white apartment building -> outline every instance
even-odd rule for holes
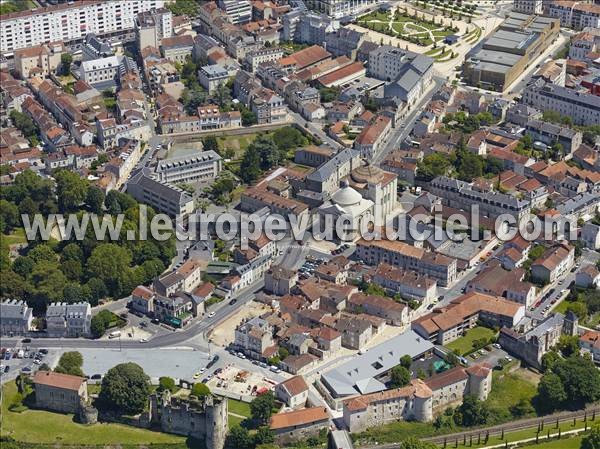
[[[61,303],[56,302],[49,305],[46,312],[46,330],[49,337],[84,337],[89,335],[91,331],[91,307],[89,303],[83,302],[73,304]]]
[[[200,68],[198,74],[198,80],[201,86],[205,88],[209,93],[213,93],[219,86],[227,83],[229,76],[228,71],[223,67],[217,64],[205,66]]]
[[[514,0],[513,7],[513,11],[528,14],[541,14],[543,11],[543,0]]]
[[[284,54],[283,48],[273,47],[271,48],[267,48],[255,50],[250,52],[246,54],[245,59],[245,64],[248,70],[253,73],[257,70],[259,64],[272,61],[276,61],[282,58]]]
[[[209,151],[204,151],[194,155],[167,159],[158,162],[156,169],[157,178],[159,181],[177,184],[182,183],[191,183],[206,180],[210,180],[216,178],[222,169],[222,158],[215,152],[211,150]]]
[[[134,25],[138,47],[140,50],[148,46],[159,48],[162,39],[171,37],[173,33],[172,18],[172,12],[165,8],[156,10],[144,11],[138,14],[134,21]]]
[[[240,24],[245,23],[250,21],[252,17],[252,6],[250,0],[219,0],[218,3],[219,8],[225,12],[227,16],[228,21],[233,24]]]
[[[547,2],[547,15],[556,18],[560,18],[560,26],[576,29],[582,29],[586,27],[596,28],[600,28],[600,5],[581,2]]]
[[[65,42],[83,40],[88,33],[94,33],[98,35],[104,35],[134,29],[134,18],[141,12],[163,7],[166,0],[141,0],[93,1],[81,0],[72,2],[3,15],[0,24],[0,47],[2,51],[9,54],[15,50],[30,47],[49,42],[60,41]]]
[[[523,92],[523,102],[538,109],[543,111],[550,110],[557,112],[564,116],[570,116],[575,124],[586,126],[600,124],[600,97],[587,93],[580,92],[551,83],[547,83],[540,81],[529,85]]]
[[[82,62],[80,70],[80,78],[85,81],[93,87],[99,90],[103,90],[116,87],[118,78],[130,70],[137,72],[137,66],[131,58],[126,56],[114,56],[91,60]]]
[[[307,5],[313,9],[324,13],[331,17],[336,18],[358,14],[378,2],[378,0],[308,0]]]

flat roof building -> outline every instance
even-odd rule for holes
[[[469,85],[480,86],[494,90],[503,91],[508,88],[523,71],[539,56],[543,53],[556,38],[560,29],[559,21],[555,19],[511,12],[492,34],[476,47],[467,57],[463,66],[463,76]]]

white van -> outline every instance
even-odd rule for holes
[[[109,334],[109,339],[117,338],[121,336],[121,331],[114,331]]]

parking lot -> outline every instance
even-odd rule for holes
[[[495,343],[495,344],[487,346],[473,353],[466,357],[469,364],[480,363],[486,363],[493,367],[499,364],[503,359],[507,362],[512,361],[512,357],[505,351],[501,347],[499,344]]]
[[[58,357],[55,353],[45,349],[40,349],[39,351],[31,350],[31,352],[26,344],[15,348],[1,348],[0,353],[1,357],[0,362],[0,372],[1,382],[4,383],[15,378],[21,373],[31,374],[35,372],[41,364],[45,363],[51,366],[56,363]]]

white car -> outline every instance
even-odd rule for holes
[[[142,338],[138,341],[141,343],[145,343],[148,342],[148,339],[146,338]]]
[[[215,312],[213,311],[214,312],[210,312],[208,315],[209,318],[211,318],[215,316]]]

